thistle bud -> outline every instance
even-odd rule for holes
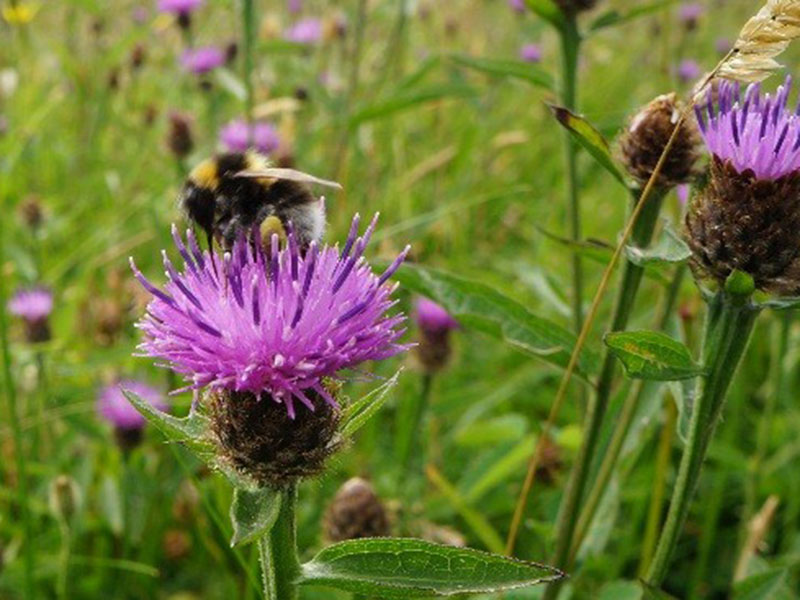
[[[22,202],[19,207],[19,213],[26,225],[32,230],[37,230],[44,220],[44,214],[41,201],[36,195],[28,195]]]
[[[706,108],[696,110],[702,136],[713,156],[708,177],[692,197],[686,217],[686,230],[689,245],[693,252],[692,265],[697,276],[710,278],[722,284],[735,269],[750,275],[760,290],[781,295],[796,295],[800,293],[800,153],[800,124],[786,104],[792,82],[788,79],[772,98],[760,96],[760,86],[752,85],[741,99],[738,85],[723,83],[718,90],[717,111],[710,96]]]
[[[70,521],[77,511],[80,500],[80,491],[75,481],[67,475],[59,475],[56,479],[52,481],[49,490],[49,506],[51,511],[59,520]]]
[[[597,0],[555,0],[557,4],[565,14],[574,14],[590,10],[595,6]]]
[[[169,130],[167,140],[168,147],[175,156],[180,159],[185,158],[192,150],[194,146],[190,119],[186,116],[177,112],[172,112],[169,116]]]
[[[628,172],[641,186],[649,180],[678,121],[682,108],[675,94],[673,93],[657,97],[637,113],[630,121],[620,140],[620,151],[622,160]],[[699,157],[700,138],[693,122],[687,119],[682,124],[656,182],[661,187],[668,188],[689,181],[694,174],[695,164]]]
[[[385,507],[369,482],[359,477],[354,477],[345,482],[337,492],[325,515],[324,523],[325,537],[332,542],[369,537],[385,537],[390,535],[390,525]]]
[[[133,49],[131,53],[130,59],[130,63],[132,70],[137,71],[143,66],[146,59],[146,50],[144,44],[138,43]]]
[[[429,374],[436,373],[445,367],[451,355],[450,332],[459,327],[458,322],[443,308],[431,300],[424,298],[419,298],[416,303],[416,319],[420,333],[419,342],[417,348],[417,355],[424,370]]]
[[[51,292],[42,286],[19,291],[8,301],[8,310],[13,314],[22,318],[25,328],[25,336],[27,342],[34,343],[45,342],[51,340],[51,332],[49,320],[49,316],[53,308],[53,297]]]
[[[285,406],[264,393],[260,398],[250,393],[225,390],[215,390],[208,393],[206,403],[211,422],[211,431],[218,450],[220,460],[257,484],[275,489],[285,488],[299,480],[315,476],[323,470],[325,462],[342,444],[338,433],[339,411],[312,391],[307,392],[315,410],[306,410],[300,418],[291,418]]]

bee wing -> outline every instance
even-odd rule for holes
[[[319,178],[314,176],[294,169],[284,168],[267,168],[259,170],[247,170],[237,173],[235,177],[256,178],[267,178],[305,183],[315,184],[338,189],[343,189],[339,183],[332,181]]]

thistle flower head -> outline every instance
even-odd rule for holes
[[[161,12],[169,13],[179,15],[186,15],[192,12],[198,8],[203,4],[204,0],[158,0],[157,8]]]
[[[427,298],[419,297],[415,303],[415,315],[416,321],[420,329],[430,332],[440,332],[452,330],[460,327],[460,325],[442,306]]]
[[[187,71],[199,75],[207,73],[221,66],[225,63],[225,52],[219,48],[212,46],[208,46],[198,48],[185,50],[181,57],[181,65]]]
[[[19,290],[8,300],[8,310],[13,314],[22,318],[28,322],[35,322],[47,319],[52,311],[53,307],[53,295],[47,288],[41,287],[35,287],[27,289]]]
[[[451,351],[449,334],[451,330],[459,328],[460,324],[442,307],[428,298],[418,298],[415,304],[415,318],[421,333],[417,353],[421,364],[425,371],[430,374],[436,373],[445,367],[450,357]]]
[[[352,477],[341,486],[327,509],[324,520],[324,527],[325,537],[332,542],[336,542],[353,539],[390,536],[391,530],[390,523],[385,506],[369,482],[359,477]]]
[[[705,12],[705,8],[702,4],[695,2],[688,2],[690,3],[685,3],[680,6],[678,14],[680,21],[689,29],[693,29],[696,27],[698,20],[702,17]]]
[[[520,14],[524,13],[527,7],[524,0],[508,0],[509,7],[514,11]]]
[[[526,62],[533,63],[537,63],[541,60],[542,54],[542,50],[540,45],[535,43],[525,43],[520,49],[520,59]]]
[[[770,94],[762,95],[759,84],[751,84],[742,96],[739,84],[726,81],[719,85],[715,103],[713,94],[709,92],[704,106],[696,105],[695,110],[701,134],[710,152],[722,162],[728,162],[739,174],[751,170],[757,179],[773,180],[800,170],[800,107],[792,112],[787,105],[792,83],[788,76],[784,84],[779,87],[773,98]]]
[[[280,147],[281,139],[276,129],[272,124],[265,122],[254,123],[251,128],[244,120],[234,120],[225,125],[220,131],[220,140],[223,146],[230,152],[244,152],[252,148],[265,155],[269,155],[273,153]]]
[[[284,36],[287,40],[301,44],[315,44],[321,40],[323,33],[323,24],[321,20],[316,18],[305,18],[292,25],[285,31]]]
[[[296,400],[314,410],[312,396],[336,404],[321,380],[366,361],[388,358],[408,348],[398,342],[404,315],[386,316],[395,302],[389,297],[395,287],[385,284],[406,257],[407,248],[380,277],[374,273],[362,255],[375,226],[375,218],[362,236],[358,236],[359,216],[354,217],[345,248],[311,245],[304,255],[290,226],[286,248],[280,248],[277,235],[262,243],[256,230],[250,240],[240,237],[224,255],[201,252],[192,233],[188,232],[186,246],[173,226],[173,237],[185,265],[180,273],[164,253],[164,264],[168,280],[163,289],[153,286],[131,262],[135,275],[153,296],[145,316],[138,325],[146,336],[140,348],[144,355],[158,358],[186,377],[192,390],[204,387],[269,396],[276,402],[284,404],[289,415],[294,418]]]
[[[97,395],[97,410],[101,417],[116,428],[127,430],[141,430],[146,424],[146,420],[128,400],[123,393],[123,389],[134,393],[160,411],[167,411],[168,407],[162,392],[142,382],[134,380],[123,380],[116,383],[103,387]]]
[[[595,6],[597,0],[555,0],[556,3],[564,13],[571,14],[575,14],[590,10]]]
[[[681,82],[688,83],[693,81],[699,78],[702,72],[700,65],[694,59],[684,59],[679,64],[677,70],[677,75]]]

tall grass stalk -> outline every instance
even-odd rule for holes
[[[403,431],[405,437],[400,440],[399,457],[404,479],[410,475],[414,464],[415,448],[417,457],[422,450],[419,443],[421,437],[424,437],[425,416],[429,405],[433,379],[431,374],[427,373],[422,375],[420,393],[415,395],[408,399],[410,405],[409,407],[410,421]]]
[[[242,0],[242,14],[243,78],[245,89],[245,108],[246,122],[251,126],[253,119],[254,97],[254,85],[253,81],[256,26],[256,19],[255,0]]]

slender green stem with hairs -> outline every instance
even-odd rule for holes
[[[297,586],[295,582],[300,573],[300,563],[298,558],[296,540],[296,488],[293,486],[281,493],[281,506],[279,515],[272,529],[258,541],[260,563],[262,570],[262,580],[265,598],[269,600],[297,600],[298,596]]]
[[[603,421],[611,395],[616,365],[616,358],[606,348],[595,392],[589,402],[585,420],[583,441],[576,460],[571,471],[569,482],[560,506],[556,534],[556,546],[552,564],[559,568],[567,568],[574,533],[576,529],[581,501],[583,497],[591,465],[599,441]],[[624,330],[627,325],[644,272],[644,268],[626,260],[613,313],[610,331]],[[647,247],[651,241],[665,193],[665,189],[659,188],[650,198],[642,209],[631,236],[634,246]],[[548,586],[544,596],[545,600],[555,598],[560,587],[559,583],[553,582]]]
[[[6,278],[0,275],[0,346],[2,350],[4,393],[7,400],[8,411],[14,444],[14,452],[17,475],[17,509],[21,514],[23,529],[23,547],[24,577],[23,598],[30,599],[35,598],[34,577],[34,557],[32,524],[28,501],[28,480],[26,458],[22,438],[17,393],[12,371],[5,307],[7,303],[7,295],[5,287]],[[0,265],[5,264],[4,250],[3,219],[0,219]]]
[[[410,398],[409,406],[410,424],[404,429],[405,437],[401,439],[398,454],[403,471],[403,477],[407,477],[411,472],[414,461],[414,456],[418,456],[420,449],[416,447],[423,431],[426,415],[430,400],[433,378],[432,374],[426,373],[422,377],[420,393]]]
[[[254,97],[254,85],[253,81],[254,63],[254,50],[256,25],[255,0],[242,0],[243,51],[243,79],[246,92],[245,101],[245,113],[247,123],[251,124],[253,119]]]
[[[687,516],[690,503],[697,487],[702,466],[713,434],[720,417],[727,391],[743,355],[753,329],[758,310],[751,302],[752,280],[749,289],[728,289],[718,292],[709,302],[702,354],[706,373],[698,382],[698,393],[692,408],[689,436],[684,449],[665,524],[645,581],[653,587],[659,587],[666,577],[672,556]]]
[[[634,384],[627,396],[622,408],[619,413],[612,437],[606,450],[595,480],[587,495],[587,499],[579,517],[570,555],[570,563],[573,561],[587,533],[605,492],[608,483],[615,469],[630,428],[646,387],[646,381],[638,380]],[[666,326],[673,313],[678,294],[686,272],[686,265],[681,265],[677,270],[666,292],[656,325],[656,330],[663,330]]]

